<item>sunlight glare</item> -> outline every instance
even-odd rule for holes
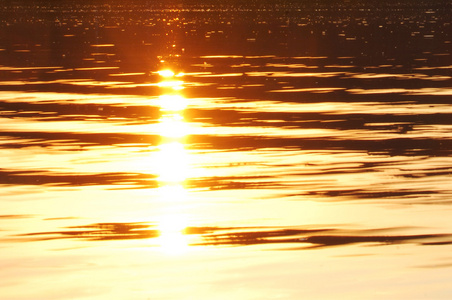
[[[166,78],[170,78],[175,76],[175,74],[172,70],[166,69],[165,70],[161,70],[157,72],[160,76]]]
[[[176,94],[177,95],[166,94],[165,95],[161,95],[158,99],[158,104],[162,111],[181,111],[185,109],[188,105],[188,103],[187,99],[180,95]]]
[[[158,192],[159,198],[166,202],[167,203],[179,203],[184,202],[186,201],[188,196],[187,191],[184,187],[180,182],[170,183],[167,182],[166,184],[160,187],[159,188]]]
[[[159,182],[163,184],[176,183],[182,183],[188,178],[190,171],[188,154],[187,154],[183,144],[179,142],[170,142],[172,143],[163,144],[159,146],[159,152],[155,160]]]
[[[158,83],[158,86],[162,88],[171,88],[176,91],[178,91],[184,89],[183,84],[185,82],[178,80],[166,80]]]
[[[180,77],[184,76],[184,73],[180,72],[177,74],[173,71],[170,69],[166,69],[156,72],[162,77],[166,79],[158,83],[158,86],[162,88],[171,88],[176,91],[178,91],[184,89],[183,84],[184,82],[180,80],[172,80],[172,78],[176,77]]]
[[[167,139],[181,139],[188,135],[190,131],[190,125],[184,121],[183,117],[178,114],[163,116],[157,126],[157,130],[159,135]]]
[[[161,249],[164,253],[174,255],[186,253],[189,249],[189,243],[188,236],[184,234],[186,227],[187,222],[185,216],[178,214],[172,214],[163,216],[162,220],[159,222],[158,229],[160,233],[159,237],[157,238],[157,242]]]
[[[189,249],[188,236],[184,232],[188,224],[185,217],[178,212],[183,208],[182,203],[187,201],[187,191],[184,185],[190,174],[191,170],[189,160],[189,155],[183,143],[184,138],[190,134],[190,126],[184,119],[183,112],[186,108],[189,101],[176,91],[182,90],[184,82],[180,80],[175,80],[175,77],[181,77],[184,73],[174,74],[176,73],[168,68],[157,73],[164,79],[157,85],[164,89],[164,93],[156,100],[162,114],[157,125],[157,133],[161,136],[162,140],[158,148],[158,152],[153,157],[153,170],[157,176],[157,180],[159,185],[158,192],[158,196],[162,203],[168,206],[165,208],[169,211],[162,214],[161,219],[158,223],[158,229],[160,234],[156,241],[163,253],[171,255],[185,253]],[[166,93],[168,89],[172,89],[172,92]]]

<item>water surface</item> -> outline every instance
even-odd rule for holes
[[[3,5],[0,42],[0,153],[3,163],[0,169],[1,298],[9,299],[450,299],[452,230],[450,221],[452,159],[451,56],[451,6],[435,1],[388,3],[264,2],[260,4],[176,3],[67,3],[34,5],[22,1]]]

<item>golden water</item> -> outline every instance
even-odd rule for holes
[[[34,12],[24,3],[23,14],[40,16],[32,21],[48,31],[28,35],[21,30],[25,21],[11,17],[1,30],[21,40],[0,39],[1,78],[0,105],[0,156],[3,162],[0,171],[0,299],[450,299],[452,229],[451,224],[451,97],[449,16],[441,10],[420,6],[403,15],[395,9],[386,8],[395,20],[389,21],[355,7],[346,11],[364,26],[389,33],[392,25],[416,47],[404,57],[397,51],[387,54],[357,43],[367,37],[372,44],[378,38],[337,22],[344,32],[332,33],[326,23],[317,23],[320,12],[309,6],[302,8],[311,13],[310,19],[299,11],[301,3],[281,12],[276,4],[267,4],[265,12],[253,6],[248,10],[226,5],[200,9],[200,5],[157,7],[132,6],[135,12],[127,20],[114,18],[130,15],[123,6],[76,6],[68,3],[55,8],[62,18],[47,20],[50,7],[41,7]],[[236,13],[255,17],[255,28],[240,27],[240,21],[220,20]],[[437,34],[416,31],[418,22],[439,22]],[[330,25],[343,17],[321,7]],[[327,46],[329,40],[343,43],[336,56]],[[79,45],[66,39],[87,41]],[[315,32],[303,31],[307,26]]]

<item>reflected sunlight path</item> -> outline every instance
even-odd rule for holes
[[[155,157],[156,161],[156,172],[159,186],[158,191],[158,196],[161,202],[166,204],[164,210],[158,221],[158,226],[159,236],[156,242],[163,252],[169,254],[178,254],[186,252],[189,247],[188,236],[183,233],[188,225],[187,217],[183,212],[183,207],[182,203],[186,202],[188,198],[187,191],[184,186],[185,182],[190,176],[190,159],[185,146],[185,141],[190,132],[189,124],[184,121],[184,111],[189,103],[180,92],[184,89],[183,81],[174,79],[183,77],[183,73],[175,74],[172,70],[166,69],[158,72],[162,79],[157,85],[162,89],[162,93],[158,99],[158,103],[161,113],[158,126],[158,133],[161,137],[161,142],[158,148],[158,152]]]

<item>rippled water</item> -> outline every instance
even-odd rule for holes
[[[450,5],[440,1],[387,3],[265,2],[258,4],[220,4],[211,2],[178,4],[137,2],[125,4],[113,1],[94,4],[63,2],[36,6],[26,3],[4,4],[0,26],[0,156],[0,206],[0,299],[449,299],[452,259],[451,193],[452,153],[452,97],[451,16]]]

